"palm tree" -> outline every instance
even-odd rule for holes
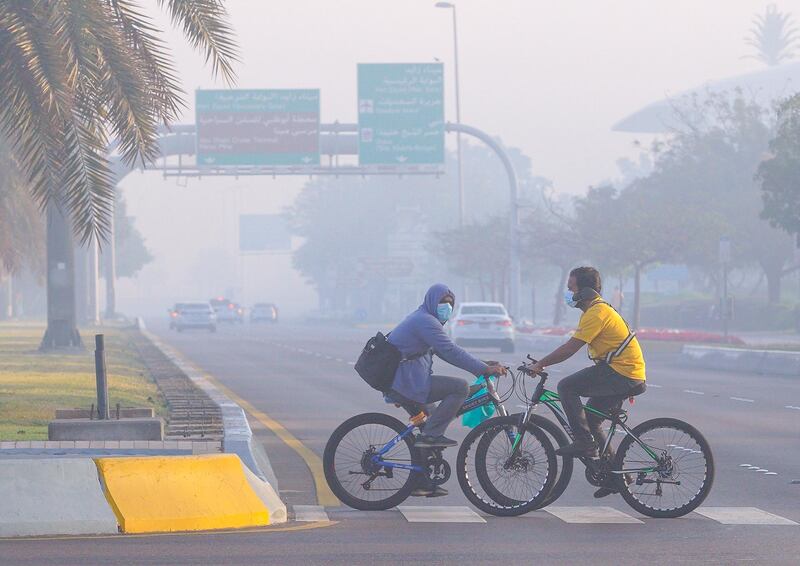
[[[134,0],[1,0],[0,5],[0,82],[0,135],[6,138],[26,177],[34,198],[42,206],[56,201],[69,215],[81,240],[107,236],[113,199],[112,177],[105,154],[110,135],[120,140],[119,149],[127,163],[152,159],[157,155],[157,127],[175,120],[183,104],[176,71],[161,34]],[[231,82],[234,76],[232,64],[238,57],[222,0],[157,0],[192,43],[212,62],[214,72]]]
[[[779,12],[773,3],[766,8],[765,14],[753,18],[753,26],[748,37],[746,37],[746,43],[755,49],[755,54],[751,56],[765,63],[769,66],[775,66],[793,57],[797,44],[797,33],[790,13]]]
[[[135,0],[0,0],[0,138],[4,139],[34,200],[48,213],[48,262],[67,270],[62,279],[72,280],[71,237],[72,232],[83,242],[106,239],[110,231],[114,198],[113,177],[106,154],[110,137],[119,140],[118,150],[128,164],[152,160],[157,154],[157,127],[175,120],[184,104],[175,67],[161,33]],[[168,13],[172,22],[211,63],[213,72],[232,84],[234,77],[233,64],[239,57],[222,0],[157,0],[158,5]],[[52,266],[48,265],[48,332],[42,345],[74,345],[77,334],[74,330],[74,305],[69,309],[70,290],[54,290],[49,280]],[[63,301],[60,336],[48,340],[53,320],[50,313],[53,302]]]

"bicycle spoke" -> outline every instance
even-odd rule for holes
[[[696,497],[702,493],[708,480],[708,463],[698,441],[686,431],[673,427],[666,426],[648,430],[641,439],[651,451],[657,454],[661,463],[655,461],[639,443],[632,443],[623,455],[622,470],[629,472],[637,480],[644,480],[648,482],[641,485],[635,483],[628,486],[628,492],[642,504],[656,511],[668,511],[682,508],[690,504]],[[640,470],[649,467],[657,468],[652,471]]]

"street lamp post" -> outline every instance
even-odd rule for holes
[[[457,23],[456,6],[450,2],[440,1],[435,4],[435,8],[451,9],[453,18],[454,60],[455,96],[456,118],[456,124],[461,126],[460,110],[459,72],[458,55]],[[465,221],[465,210],[462,165],[462,156],[461,133],[457,132],[456,136],[457,150],[457,175],[458,197],[458,227],[463,229]],[[459,293],[461,296],[461,300],[467,300],[466,282],[462,281],[460,286]]]
[[[456,121],[457,125],[461,126],[460,110],[459,74],[458,53],[457,27],[456,6],[449,2],[440,1],[435,4],[435,8],[452,9],[453,21],[454,57],[455,93]],[[456,136],[457,148],[457,180],[458,186],[459,228],[463,228],[465,211],[462,172],[462,160],[461,135],[458,131]]]

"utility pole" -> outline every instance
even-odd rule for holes
[[[116,199],[116,192],[117,188],[115,187],[115,196],[111,206],[110,217],[110,224],[108,238],[103,251],[104,259],[104,275],[106,287],[106,300],[105,319],[113,319],[116,315],[116,300],[115,287],[116,271],[115,248],[115,221]]]
[[[729,321],[731,310],[729,303],[728,290],[728,267],[731,260],[731,244],[730,239],[726,236],[722,236],[719,242],[719,258],[722,269],[722,286],[720,315],[722,320],[723,335],[727,343],[729,328]]]

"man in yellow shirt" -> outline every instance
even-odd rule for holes
[[[601,280],[599,272],[591,267],[579,267],[570,272],[565,300],[569,306],[579,308],[583,311],[577,330],[567,342],[539,361],[533,368],[535,372],[566,360],[587,344],[589,355],[595,364],[562,379],[557,385],[562,406],[572,429],[574,442],[558,450],[557,455],[594,458],[598,456],[598,447],[602,449],[606,438],[601,426],[601,418],[583,411],[580,398],[589,397],[588,404],[597,410],[604,411],[616,406],[622,399],[643,393],[645,389],[645,364],[640,345],[622,317],[607,303],[601,299]],[[601,497],[614,491],[608,488],[601,488],[594,496]]]

